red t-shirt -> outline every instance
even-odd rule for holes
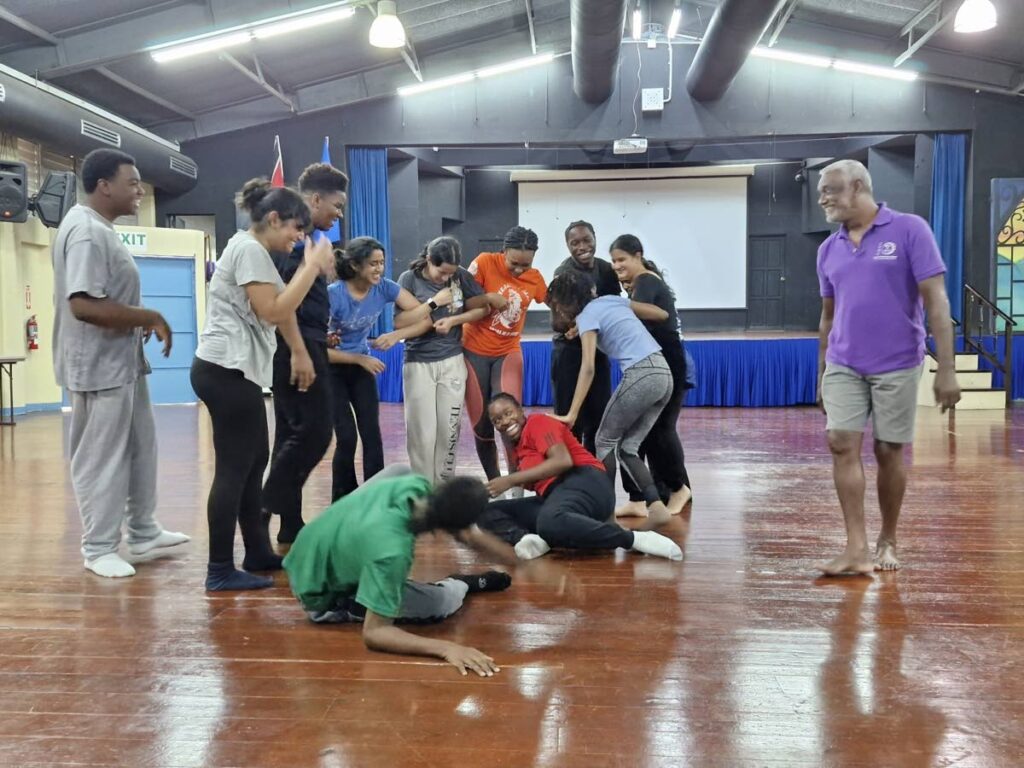
[[[592,466],[603,470],[605,465],[583,447],[565,424],[545,414],[533,414],[528,416],[515,449],[519,472],[538,466],[547,459],[547,451],[556,444],[564,444],[568,449],[572,457],[574,467]],[[552,477],[537,482],[530,489],[542,496],[558,477]]]

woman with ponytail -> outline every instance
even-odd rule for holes
[[[400,341],[423,332],[422,324],[436,308],[452,304],[452,291],[448,288],[439,289],[424,305],[397,283],[383,276],[385,259],[384,246],[371,237],[358,237],[348,242],[344,250],[336,250],[336,270],[339,280],[328,287],[330,310],[329,328],[334,346],[328,350],[331,373],[333,412],[336,446],[332,464],[332,499],[336,500],[356,489],[355,455],[358,435],[363,445],[363,478],[368,480],[384,468],[384,460],[379,421],[379,399],[376,376],[385,369],[384,363],[370,354],[369,334],[386,306],[393,302],[401,311],[395,318],[397,330],[378,336],[371,344],[376,350],[387,350]]]
[[[289,188],[273,188],[265,178],[247,182],[238,196],[238,206],[250,215],[250,227],[233,235],[222,253],[210,283],[206,320],[191,369],[191,385],[209,411],[213,429],[215,473],[207,504],[210,550],[206,587],[210,591],[255,589],[273,586],[272,580],[246,572],[281,569],[281,559],[271,549],[267,523],[262,517],[261,492],[263,474],[270,454],[263,389],[272,385],[276,327],[295,354],[307,356],[296,369],[306,371],[297,383],[301,391],[312,383],[313,369],[296,321],[296,310],[319,275],[333,274],[334,266],[329,242],[314,244],[304,236],[311,223],[311,212],[299,193]],[[305,239],[304,260],[287,285],[283,282],[269,253],[286,252]],[[234,533],[236,524],[240,527],[246,552],[242,572],[234,566]]]
[[[691,499],[690,481],[684,462],[684,453],[677,427],[687,383],[687,363],[679,333],[679,325],[674,293],[664,280],[661,272],[653,262],[645,258],[642,244],[637,237],[627,234],[617,238],[609,247],[612,265],[620,281],[630,285],[629,293],[633,301],[655,305],[665,310],[668,316],[662,321],[645,320],[644,324],[659,345],[672,373],[673,381],[672,394],[639,450],[639,457],[647,461],[654,479],[670,514],[679,514]],[[618,516],[644,516],[646,512],[643,493],[625,474],[622,482],[630,497],[630,504],[615,511]]]
[[[430,241],[399,279],[398,284],[427,306],[438,292],[448,288],[453,298],[447,307],[437,306],[428,317],[420,321],[420,334],[407,340],[404,351],[403,385],[408,457],[413,471],[437,483],[453,476],[461,427],[467,374],[462,345],[462,325],[483,318],[488,311],[483,288],[461,264],[461,246],[455,238],[443,236]],[[396,327],[404,327],[409,320],[404,314],[396,322]]]

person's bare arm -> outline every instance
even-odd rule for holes
[[[576,420],[590,390],[595,374],[595,357],[597,346],[597,331],[587,331],[580,336],[582,349],[582,359],[575,392],[568,414],[553,416],[558,420],[562,421],[572,427]]]
[[[427,302],[420,303],[411,292],[403,288],[395,302],[397,307],[400,311],[396,313],[394,320],[395,329],[401,329],[407,326],[417,324],[425,318],[429,318],[433,310]],[[436,293],[431,299],[438,308],[451,304],[453,299],[450,287],[445,287]]]
[[[367,610],[363,625],[363,640],[368,649],[380,652],[434,657],[442,659],[458,669],[464,676],[470,670],[482,677],[491,676],[499,670],[493,659],[476,649],[460,645],[447,641],[422,637],[405,631],[395,626],[392,620]]]
[[[122,304],[107,298],[95,298],[83,293],[71,295],[69,305],[72,315],[80,321],[99,327],[126,331],[136,328],[142,328],[145,333],[154,333],[164,346],[162,352],[164,358],[168,356],[172,347],[172,331],[163,316],[157,311],[145,308]]]
[[[819,346],[816,400],[818,407],[824,410],[822,395],[822,382],[825,369],[825,364],[828,341],[832,328],[834,316],[834,298],[828,297],[822,297],[822,310],[819,323]]]
[[[456,534],[455,538],[473,549],[497,562],[510,567],[518,565],[519,561],[513,547],[490,533],[481,529],[476,524]]]
[[[646,321],[663,322],[669,318],[669,313],[665,310],[653,304],[643,302],[631,301],[629,306],[639,319]]]
[[[332,364],[350,364],[359,365],[372,374],[376,375],[384,371],[386,366],[382,361],[373,356],[347,352],[338,349],[330,348],[327,350],[328,356],[328,362]]]
[[[938,367],[933,388],[937,404],[943,413],[957,404],[961,397],[960,387],[956,379],[952,323],[950,307],[944,284],[944,275],[940,274],[926,279],[919,284],[919,290],[923,299],[932,333],[935,339]]]
[[[305,297],[318,275],[328,275],[333,269],[333,254],[330,243],[324,238],[314,245],[307,237],[303,261],[283,290],[278,292],[277,287],[270,283],[255,282],[244,285],[253,312],[264,322],[278,326],[287,321],[288,317],[294,314]]]
[[[485,306],[467,311],[457,315],[442,318],[434,323],[434,328],[440,333],[445,333],[458,326],[478,321],[488,315],[490,310]]]
[[[316,378],[315,367],[306,347],[298,326],[297,317],[293,314],[278,326],[278,330],[291,352],[291,366],[290,383],[298,388],[299,392],[306,392]]]
[[[517,486],[527,487],[545,479],[557,477],[572,469],[573,465],[572,456],[567,446],[563,443],[557,443],[548,448],[545,455],[545,460],[536,466],[526,470],[513,472],[507,475],[497,477],[487,483],[488,489],[492,497],[497,497],[512,487]]]

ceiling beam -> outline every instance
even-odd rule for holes
[[[781,13],[768,41],[767,46],[771,48],[775,46],[784,28],[789,21],[801,0],[789,0],[788,4]]]
[[[932,13],[937,10],[941,11],[940,7],[942,0],[933,0],[918,12],[911,20],[906,23],[899,33],[899,37],[905,36],[909,33],[919,24]]]
[[[917,27],[909,27],[908,32],[908,48],[894,60],[894,67],[899,67],[913,56],[929,40],[938,32],[951,22],[955,14],[952,10],[944,16],[941,15],[941,2],[933,2],[928,8],[934,6],[940,11],[940,16],[935,23],[915,40],[913,35]]]
[[[197,115],[130,81],[104,66],[96,68],[96,72],[122,87],[174,113],[193,121],[197,119]]]
[[[526,12],[530,35],[531,49],[533,54],[537,55],[537,47],[534,20],[534,14],[531,0],[525,0]]]
[[[279,88],[272,85],[265,78],[259,61],[254,56],[257,71],[253,72],[230,53],[222,51],[219,55],[219,59],[231,65],[246,77],[258,85],[274,97],[286,105],[292,113],[296,113],[297,109],[294,99]]]
[[[0,19],[7,22],[12,25],[53,46],[58,46],[60,43],[60,39],[32,23],[0,6]]]

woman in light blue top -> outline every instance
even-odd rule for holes
[[[358,430],[363,446],[363,468],[364,482],[383,469],[384,461],[379,422],[379,398],[375,376],[386,368],[383,362],[370,354],[369,334],[386,306],[392,302],[400,309],[401,329],[378,336],[371,344],[376,350],[387,350],[400,341],[424,333],[422,321],[428,318],[433,310],[451,303],[453,295],[447,286],[438,292],[428,302],[421,304],[414,295],[395,282],[384,277],[384,246],[372,237],[358,237],[348,242],[344,250],[336,251],[336,270],[339,280],[328,287],[330,309],[328,358],[330,362],[336,448],[332,464],[332,497],[335,501],[358,488],[354,464]]]
[[[567,414],[555,417],[573,427],[593,381],[596,348],[620,362],[623,372],[623,379],[607,404],[595,439],[597,456],[603,462],[610,477],[614,478],[616,460],[622,464],[623,470],[643,493],[648,508],[649,526],[660,526],[671,519],[648,469],[638,454],[640,446],[671,396],[673,383],[672,374],[659,346],[640,320],[663,320],[668,316],[664,309],[648,304],[636,303],[618,295],[595,298],[595,286],[590,276],[571,269],[549,283],[547,298],[555,331],[564,330],[569,337],[579,335],[582,347],[582,363],[572,404]]]

